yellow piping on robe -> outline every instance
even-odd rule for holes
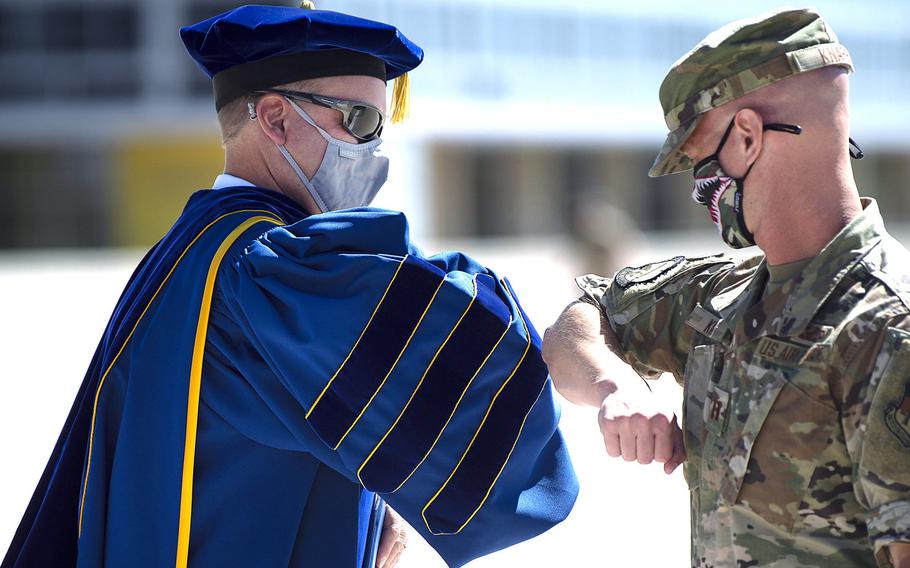
[[[226,237],[217,250],[209,267],[202,298],[197,325],[189,382],[184,457],[180,506],[176,564],[176,568],[186,568],[188,560],[190,529],[191,524],[193,479],[199,404],[204,353],[212,298],[216,276],[222,260],[235,240],[241,236],[247,229],[260,222],[269,222],[280,226],[282,222],[271,217],[255,216],[245,220]]]
[[[101,391],[108,375],[132,337],[142,319],[177,267],[189,250],[208,229],[226,217],[241,213],[272,213],[266,210],[242,210],[224,214],[207,225],[199,233],[187,246],[177,259],[145,307],[115,356],[100,379],[94,401],[90,431],[88,452],[84,476],[84,483],[80,502],[78,524],[78,537],[81,538],[83,526],[83,515],[92,457],[94,433],[97,412]]]

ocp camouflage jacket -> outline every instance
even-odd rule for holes
[[[864,200],[865,211],[844,228],[796,277],[768,294],[763,294],[769,273],[763,255],[737,261],[722,255],[700,258],[678,258],[620,271],[612,278],[589,275],[577,279],[585,294],[600,305],[620,341],[628,363],[643,377],[651,379],[670,371],[684,388],[684,426],[688,458],[684,468],[691,493],[692,566],[702,567],[821,567],[890,566],[886,546],[895,541],[910,541],[910,285],[910,253],[886,233],[875,201]]]

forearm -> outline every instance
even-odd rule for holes
[[[569,305],[551,327],[547,329],[544,337],[542,354],[558,392],[573,403],[599,407],[606,396],[617,390],[617,377],[630,374],[621,372],[606,374],[604,369],[618,369],[627,366],[618,355],[621,351],[618,340],[598,308],[586,302],[577,301]]]

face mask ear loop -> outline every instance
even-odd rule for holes
[[[757,163],[758,159],[757,157],[756,160],[751,164],[750,164],[745,173],[738,181],[739,181],[741,185],[744,185],[745,179],[747,178],[755,164]]]
[[[294,101],[287,97],[284,97],[286,101],[290,104],[301,118],[316,129],[326,141],[331,142],[332,138],[327,131],[323,129],[298,105]]]
[[[747,227],[744,215],[744,207],[743,203],[744,197],[744,184],[740,181],[734,197],[735,202],[737,202],[735,208],[741,230],[750,242],[755,243],[754,236],[749,228]]]
[[[719,157],[719,155],[729,136],[732,131],[733,127],[735,123],[735,115],[729,124],[724,133],[714,153],[714,155]]]
[[[349,152],[357,152],[363,154],[374,151],[382,142],[381,137],[369,142],[361,144],[344,141],[335,138],[321,127],[298,105],[292,100],[287,97],[284,97],[292,106],[299,115],[309,124],[315,128],[329,145],[335,145]]]
[[[735,118],[730,122],[716,148],[714,153],[704,158],[697,163],[692,171],[697,172],[699,168],[710,161],[716,161],[719,166],[720,164],[720,154],[731,132],[735,122]]]
[[[735,203],[735,207],[740,227],[748,241],[755,243],[754,236],[747,226],[744,215],[744,198],[745,180],[758,160],[758,158],[755,159],[742,177],[736,180],[736,194],[734,197]]]
[[[307,179],[302,170],[284,145],[279,145],[278,148],[307,190],[322,212],[327,212],[328,208],[322,199],[314,189],[311,182]]]

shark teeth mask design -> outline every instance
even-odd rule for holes
[[[713,176],[696,179],[692,197],[697,203],[704,205],[708,208],[711,219],[717,227],[719,232],[723,230],[720,219],[719,203],[723,195],[733,182],[732,178],[725,176],[717,176]]]

